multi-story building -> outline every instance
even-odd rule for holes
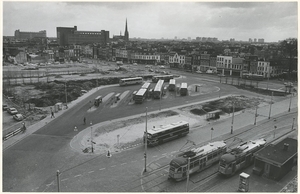
[[[269,78],[272,73],[272,69],[270,65],[270,62],[264,61],[258,61],[257,64],[257,74],[262,75],[263,75],[264,78]]]
[[[210,66],[210,54],[207,54],[206,52],[202,54],[200,54],[200,65],[205,66]]]
[[[16,30],[15,33],[15,39],[19,40],[22,39],[32,39],[37,37],[40,38],[44,38],[48,37],[46,35],[46,30],[41,31],[37,32],[21,32],[20,30]]]
[[[73,44],[85,44],[98,43],[105,44],[109,42],[109,31],[102,30],[100,31],[77,31],[77,26],[74,26],[74,28],[62,27],[57,27],[57,40],[60,46],[65,46]]]
[[[183,68],[185,63],[185,55],[183,54],[172,52],[174,53],[170,53],[169,57],[169,61],[170,67],[181,68]]]
[[[217,56],[215,55],[210,55],[210,61],[209,66],[216,67],[217,63]]]
[[[217,61],[216,66],[219,70],[219,68],[223,69],[227,69],[231,68],[232,62],[232,56],[217,56]]]
[[[264,39],[258,39],[259,44],[260,43],[264,43]]]
[[[130,58],[131,62],[135,62],[145,64],[153,64],[160,63],[161,59],[161,55],[157,53],[151,52],[141,52],[131,51],[130,56]]]
[[[115,35],[113,36],[113,40],[122,40],[128,42],[129,40],[129,34],[127,24],[127,20],[126,18],[125,31],[124,35],[123,37],[120,31],[120,35]]]

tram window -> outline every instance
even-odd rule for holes
[[[181,172],[182,168],[180,168],[179,167],[178,172]]]
[[[183,170],[184,173],[186,171],[186,167],[184,167]]]
[[[209,154],[208,156],[208,160],[212,159],[212,154]]]

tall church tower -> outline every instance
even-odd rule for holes
[[[129,35],[127,25],[127,17],[126,19],[126,23],[125,30],[124,39],[125,41],[129,41]]]

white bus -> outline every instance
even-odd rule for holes
[[[163,88],[164,80],[159,80],[156,85],[153,92],[153,98],[160,99],[161,97]]]
[[[175,79],[171,79],[169,82],[169,91],[175,91],[176,87],[176,84]]]
[[[160,80],[169,81],[169,80],[174,78],[174,76],[172,75],[161,75],[157,76],[153,76],[152,78],[152,82],[158,82],[158,80]]]
[[[147,82],[143,84],[141,88],[144,88],[148,90],[150,87],[151,83]]]
[[[187,83],[181,83],[180,90],[180,94],[183,96],[187,95],[188,92],[187,88],[188,90]]]
[[[143,80],[143,78],[141,77],[135,77],[133,78],[126,78],[120,79],[119,84],[121,86],[129,85],[138,84],[142,84]]]
[[[185,121],[180,121],[180,122],[169,124],[156,128],[148,129],[147,132],[147,143],[149,146],[153,146],[181,137],[187,135],[189,132],[189,123]]]
[[[147,89],[143,88],[142,88],[135,94],[134,101],[135,99],[135,103],[141,104],[144,100],[146,97],[147,93]]]

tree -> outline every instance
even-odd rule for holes
[[[289,78],[292,71],[292,69],[293,59],[297,57],[297,38],[288,38],[280,43],[280,49],[284,57],[289,59]],[[297,69],[297,64],[296,67]]]

